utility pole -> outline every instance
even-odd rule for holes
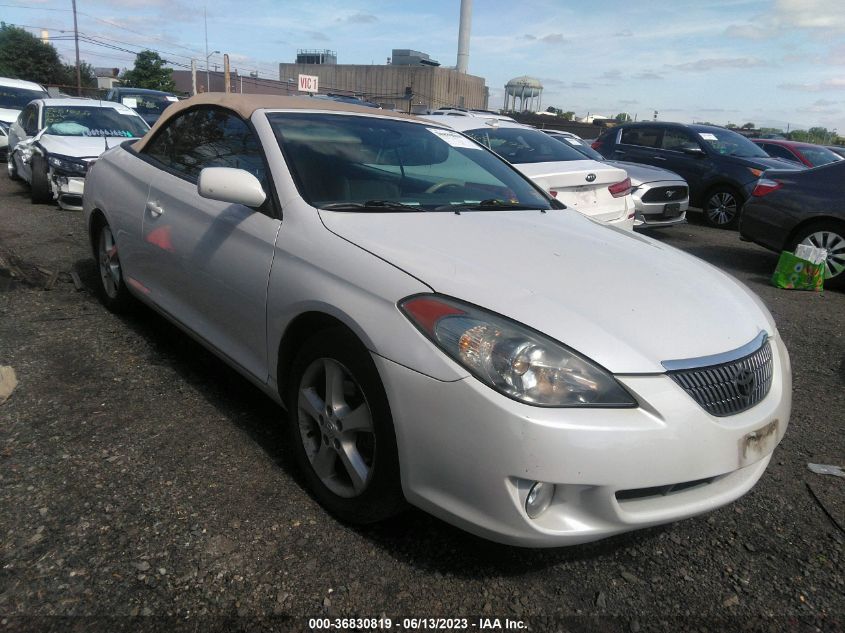
[[[72,3],[74,26],[75,52],[76,56],[76,69],[77,91],[77,95],[81,97],[82,95],[81,70],[80,65],[79,44],[77,20],[76,0],[72,0]]]
[[[208,61],[210,56],[208,50],[208,41],[207,18],[207,6],[204,6],[204,17],[205,39],[206,70],[206,88],[205,92],[210,92],[210,75],[208,67]]]
[[[226,93],[231,93],[230,74],[229,56],[227,52],[224,56],[224,82],[225,86],[224,91]]]
[[[197,94],[197,68],[196,59],[191,58],[191,72],[192,84],[191,95],[194,96]]]

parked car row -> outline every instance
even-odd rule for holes
[[[346,522],[367,523],[394,515],[408,502],[483,537],[523,546],[564,546],[693,516],[731,502],[751,489],[764,472],[789,423],[792,373],[787,352],[769,311],[745,286],[707,264],[650,238],[608,228],[563,208],[561,198],[581,195],[582,207],[607,201],[584,177],[572,192],[566,180],[544,180],[547,165],[589,163],[588,173],[629,197],[624,170],[585,158],[557,159],[573,149],[539,131],[478,120],[466,135],[434,120],[309,98],[218,94],[193,97],[168,109],[152,134],[108,149],[90,168],[83,199],[84,219],[100,275],[103,303],[118,311],[138,300],[169,317],[289,410],[288,440],[308,487],[325,509]]]
[[[689,204],[688,185],[679,175],[666,169],[624,161],[609,161],[591,147],[589,143],[571,133],[554,130],[542,130],[548,135],[574,148],[591,159],[619,167],[625,170],[631,181],[635,215],[634,226],[642,226],[652,228],[684,223]]]
[[[592,144],[593,148],[608,159],[640,163],[666,168],[680,175],[689,185],[690,204],[702,209],[705,221],[710,225],[723,228],[734,228],[738,222],[741,209],[746,197],[745,190],[767,169],[781,169],[800,168],[796,163],[770,157],[759,147],[738,133],[715,126],[657,122],[627,124],[613,128],[603,134]]]

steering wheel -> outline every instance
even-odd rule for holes
[[[463,187],[464,183],[460,181],[454,180],[445,180],[431,186],[425,190],[425,194],[430,194],[435,193],[446,187]]]

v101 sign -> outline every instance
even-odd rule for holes
[[[300,74],[298,77],[298,90],[301,92],[305,92],[314,93],[318,92],[318,76],[313,76]]]

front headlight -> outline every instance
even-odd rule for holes
[[[83,175],[86,173],[88,165],[86,162],[72,159],[68,157],[61,157],[52,155],[48,157],[48,161],[51,166],[58,171],[68,174],[79,175]]]
[[[398,307],[421,331],[449,356],[490,387],[513,399],[528,404],[547,407],[635,407],[637,402],[606,370],[555,341],[516,322],[474,306],[449,298],[433,295],[417,295],[401,301]]]

